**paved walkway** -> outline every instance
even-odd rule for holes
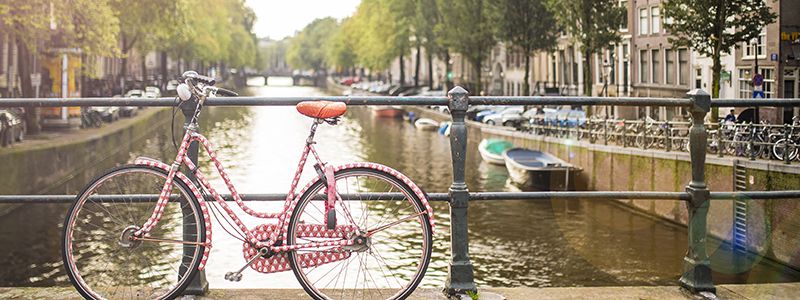
[[[480,299],[492,300],[497,299],[540,299],[544,300],[559,299],[589,299],[593,300],[618,299],[652,300],[681,299],[715,299],[711,297],[691,295],[674,286],[647,286],[643,287],[567,287],[545,288],[483,288]],[[744,300],[757,299],[800,299],[800,283],[782,283],[778,284],[719,285],[716,299]],[[284,300],[307,299],[308,297],[303,290],[295,289],[212,289],[208,295],[200,297],[185,297],[185,299],[206,299],[234,300],[267,299]],[[54,288],[0,288],[0,299],[80,299],[72,287],[56,287]],[[408,299],[415,300],[426,300],[430,299],[441,300],[445,299],[438,289],[420,289]]]

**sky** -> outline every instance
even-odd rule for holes
[[[254,31],[258,37],[269,37],[273,39],[280,39],[293,35],[315,19],[329,16],[339,19],[352,15],[361,0],[246,0],[246,4],[254,10],[258,19],[254,27]]]

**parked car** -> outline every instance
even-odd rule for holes
[[[139,98],[144,97],[144,91],[136,89],[132,89],[134,90],[130,90],[123,96],[126,98]]]
[[[119,111],[118,113],[120,117],[130,117],[134,116],[138,114],[139,107],[135,106],[121,106],[119,107]],[[142,97],[135,94],[125,98],[136,99],[140,98]],[[117,95],[113,97],[116,98],[122,98],[121,96]]]
[[[144,97],[147,98],[160,98],[161,96],[161,92],[159,88],[157,87],[151,86],[147,86],[149,87],[145,87],[144,93]]]
[[[110,106],[108,107],[96,107],[97,110],[100,114],[103,120],[104,121],[110,123],[119,120],[120,115],[119,114],[120,107]]]
[[[342,85],[351,86],[352,84],[360,82],[360,79],[357,77],[346,77],[339,81],[339,83]]]
[[[23,141],[26,131],[26,124],[22,114],[13,110],[0,110],[0,145],[5,147],[15,142],[19,142]]]
[[[513,107],[508,107],[494,114],[487,115],[482,118],[482,122],[491,125],[495,125],[512,126],[514,121],[511,120],[516,120],[521,119],[521,115],[525,109],[521,106],[511,106]]]
[[[179,81],[175,80],[172,80],[168,81],[165,88],[165,93],[163,93],[167,96],[176,96],[177,94],[177,87],[180,83]]]
[[[388,91],[388,94],[391,96],[397,96],[402,93],[412,89],[415,88],[412,86],[396,86]]]

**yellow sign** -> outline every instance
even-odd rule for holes
[[[781,32],[781,40],[784,41],[795,41],[800,40],[800,32]]]

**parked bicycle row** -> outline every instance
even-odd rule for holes
[[[471,120],[491,125],[511,127],[534,134],[568,139],[587,140],[592,143],[612,144],[624,147],[633,147],[645,149],[662,149],[668,151],[689,151],[689,133],[690,121],[659,121],[649,118],[638,120],[588,118],[585,112],[579,109],[533,108],[526,110],[522,106],[490,107],[475,106],[470,108],[468,116]],[[722,156],[735,156],[753,159],[769,159],[789,162],[800,159],[800,120],[796,116],[791,124],[770,124],[764,121],[758,124],[745,122],[737,123],[726,121],[705,124],[709,130],[707,153]],[[447,107],[431,107],[440,111],[447,112]]]

